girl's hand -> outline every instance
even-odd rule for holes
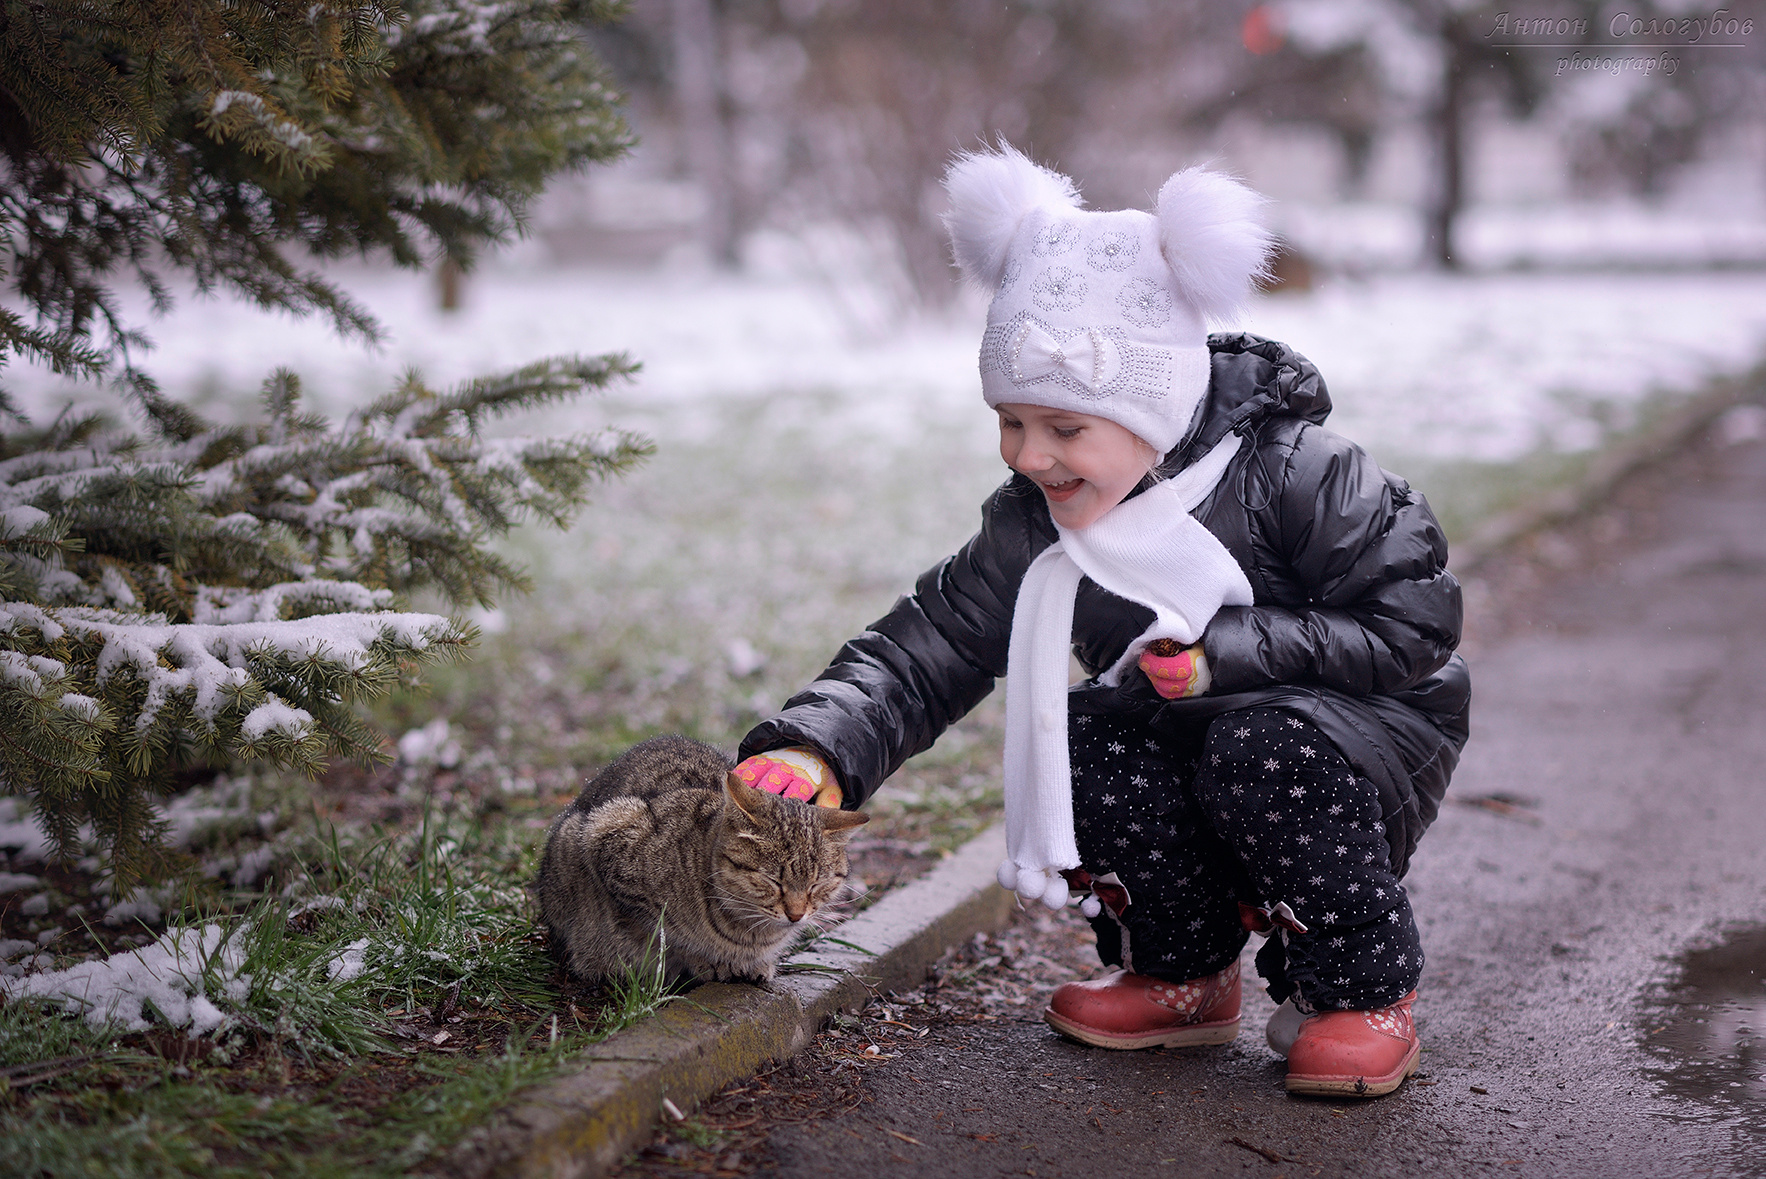
[[[1149,679],[1160,696],[1166,699],[1176,699],[1205,694],[1211,680],[1204,651],[1201,643],[1184,649],[1173,639],[1158,639],[1148,644],[1139,658],[1138,667]]]
[[[843,801],[843,794],[831,769],[815,751],[803,748],[789,748],[756,755],[740,763],[733,771],[737,778],[752,787],[822,807],[839,808]]]

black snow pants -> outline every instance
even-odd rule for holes
[[[1077,840],[1083,867],[1095,876],[1114,872],[1127,890],[1129,903],[1118,918],[1107,909],[1093,920],[1102,961],[1175,982],[1215,973],[1237,958],[1248,937],[1238,903],[1269,909],[1284,901],[1306,932],[1277,931],[1258,956],[1258,967],[1278,1003],[1294,992],[1317,1010],[1366,1010],[1391,1004],[1416,986],[1424,960],[1407,894],[1391,871],[1376,789],[1357,775],[1321,731],[1298,715],[1275,709],[1252,709],[1218,715],[1186,740],[1118,715],[1073,715],[1068,721]]]

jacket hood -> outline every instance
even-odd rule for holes
[[[1212,362],[1209,390],[1184,441],[1174,450],[1180,468],[1208,451],[1229,433],[1249,434],[1270,418],[1294,418],[1321,425],[1332,408],[1323,378],[1312,363],[1287,345],[1244,332],[1214,333],[1207,339]]]

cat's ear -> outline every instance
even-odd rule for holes
[[[731,803],[745,816],[750,819],[757,819],[766,793],[746,784],[731,771],[726,777],[724,784],[724,792]]]
[[[816,807],[824,833],[831,835],[847,836],[870,820],[870,816],[862,812]]]

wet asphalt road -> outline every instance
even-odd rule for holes
[[[772,1174],[787,1176],[1114,1175],[1394,1176],[1512,1174],[1544,1176],[1766,1175],[1766,1083],[1732,1083],[1715,1067],[1688,1066],[1665,1088],[1659,1044],[1675,1039],[1699,1047],[1703,1024],[1669,1029],[1649,998],[1679,970],[1675,957],[1741,928],[1766,926],[1766,490],[1766,443],[1707,446],[1627,488],[1613,512],[1537,548],[1573,573],[1520,562],[1487,578],[1476,619],[1505,614],[1522,625],[1472,642],[1475,734],[1453,785],[1453,797],[1516,796],[1533,803],[1507,812],[1450,804],[1422,843],[1408,881],[1430,955],[1418,1003],[1424,1079],[1387,1098],[1363,1103],[1293,1100],[1281,1091],[1282,1065],[1261,1043],[1269,1001],[1249,988],[1244,1030],[1235,1046],[1169,1054],[1108,1052],[1065,1042],[1031,1019],[934,1026],[907,1067],[878,1068],[866,1076],[872,1100],[839,1121],[782,1128],[771,1137]],[[1741,1103],[1718,1105],[1685,1096],[1707,1082]]]

